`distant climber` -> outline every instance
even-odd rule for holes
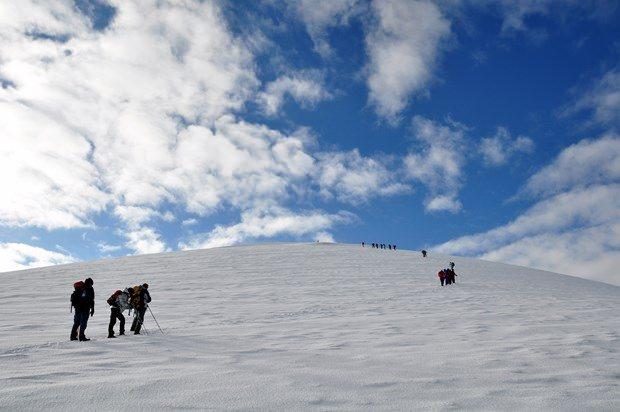
[[[448,274],[451,283],[456,283],[455,277],[457,276],[454,270],[452,269],[448,269]]]
[[[427,252],[426,250],[422,250],[421,252],[423,257],[425,258],[427,256]]]
[[[396,244],[395,244],[393,245],[392,245],[394,252],[396,249]]]
[[[361,243],[362,248],[363,247],[365,247],[365,243],[363,240]]]
[[[72,308],[75,308],[74,317],[74,322],[71,331],[70,340],[89,341],[89,339],[85,335],[89,316],[94,316],[94,304],[95,294],[93,286],[93,281],[90,277],[83,281],[74,282],[74,291],[71,296],[71,304]],[[79,338],[78,335],[78,328],[79,330]]]
[[[450,269],[453,270],[455,266],[455,263],[451,261],[452,262],[449,262]]]
[[[110,316],[110,320],[108,328],[108,338],[117,338],[114,334],[114,328],[117,318],[119,321],[119,336],[124,335],[125,325],[125,318],[122,314],[122,308],[121,310],[120,300],[123,293],[121,290],[117,290],[108,298],[107,302],[110,306],[111,311]]]
[[[141,327],[144,321],[144,317],[148,305],[151,301],[151,297],[148,291],[149,284],[145,283],[142,285],[133,287],[133,292],[131,300],[131,304],[135,311],[134,319],[130,330],[134,332],[135,335],[140,334]]]
[[[446,275],[445,270],[440,270],[437,275],[440,281],[442,287],[443,285],[444,287],[444,282],[446,278]]]

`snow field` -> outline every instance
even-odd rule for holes
[[[488,409],[620,410],[620,319],[620,287],[536,270],[476,260],[433,255],[423,259],[418,252],[379,250],[352,245],[322,244],[272,244],[139,256],[0,274],[0,409],[141,409],[260,409],[265,410],[332,409]],[[106,339],[109,308],[105,300],[115,289],[149,282],[153,311],[167,335],[160,335],[148,311],[145,325],[150,334]],[[90,275],[95,280],[96,312],[86,332],[93,342],[68,342],[73,315],[68,312],[72,283]],[[456,262],[457,284],[441,288],[435,273],[451,260]]]

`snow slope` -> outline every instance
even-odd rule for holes
[[[418,252],[377,250],[349,245],[319,244],[271,244],[139,256],[0,274],[0,409],[136,409],[189,408],[294,410],[299,409],[505,409],[620,410],[620,287],[557,274],[478,260],[455,258],[458,284],[440,288],[435,274],[450,259],[432,254],[424,260]],[[106,339],[109,310],[105,300],[115,289],[146,281],[150,284],[154,312],[167,335],[156,334],[152,318],[147,318],[148,335]],[[98,303],[87,332],[92,342],[67,341],[72,320],[68,301],[73,281],[93,276]]]

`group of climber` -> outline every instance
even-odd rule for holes
[[[144,284],[126,288],[123,290],[116,290],[107,300],[111,310],[108,331],[108,338],[115,338],[114,329],[117,319],[119,322],[119,335],[125,335],[125,318],[122,313],[127,309],[130,316],[132,308],[134,311],[134,317],[132,325],[130,329],[134,334],[139,335],[143,324],[146,311],[151,300],[150,292],[148,291],[149,285],[145,282]],[[94,316],[95,296],[93,285],[94,281],[90,277],[83,281],[74,282],[74,291],[71,295],[71,306],[74,310],[74,321],[70,336],[70,340],[89,341],[85,334],[89,317]]]
[[[454,262],[450,262],[449,264],[449,268],[447,268],[443,269],[438,272],[438,277],[442,286],[451,284],[456,283],[455,277],[458,276],[455,272],[454,269],[455,264]]]
[[[396,245],[394,244],[373,243],[372,243],[371,244],[371,248],[382,249],[396,250]],[[365,247],[366,243],[364,241],[360,243],[362,247]]]

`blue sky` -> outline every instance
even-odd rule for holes
[[[404,249],[430,249],[536,267],[618,284],[615,268],[620,261],[620,68],[620,7],[612,1],[364,1],[360,0],[308,1],[79,1],[39,2],[0,2],[0,160],[0,271],[115,256],[268,241],[392,242]]]

